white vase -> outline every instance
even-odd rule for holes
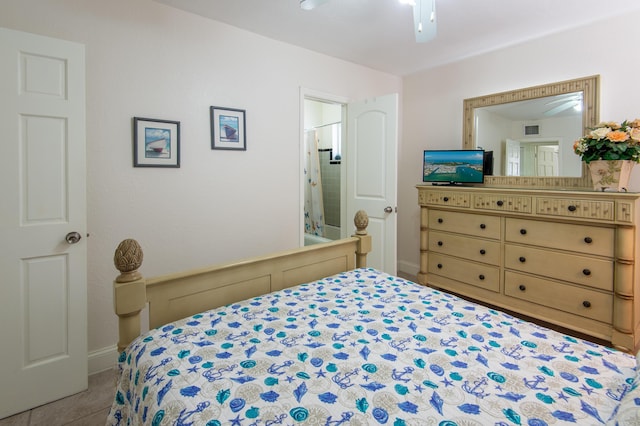
[[[599,190],[603,191],[607,190],[616,191],[627,191],[630,175],[635,162],[631,160],[596,160],[588,163],[594,190]]]

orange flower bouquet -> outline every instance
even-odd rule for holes
[[[599,124],[594,128],[590,129],[589,133],[575,142],[573,148],[575,153],[581,156],[582,160],[588,164],[592,161],[599,160],[630,160],[637,163],[640,162],[640,119],[636,119],[632,121],[626,120],[620,124],[616,122],[603,122]]]

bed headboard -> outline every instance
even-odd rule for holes
[[[143,260],[143,251],[135,239],[126,239],[119,244],[114,254],[114,264],[121,273],[114,282],[114,309],[119,318],[119,333],[118,350],[121,351],[141,333],[140,313],[148,302],[149,326],[153,328],[207,310],[335,274],[366,265],[366,257],[371,249],[371,237],[367,233],[368,217],[364,211],[358,211],[354,219],[357,233],[348,238],[224,264],[146,279],[138,272]]]

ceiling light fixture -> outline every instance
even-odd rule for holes
[[[429,41],[435,37],[437,28],[436,21],[435,0],[398,0],[402,4],[411,5],[413,9],[415,38],[417,42],[425,42]],[[328,2],[330,0],[299,0],[300,8],[304,10],[311,10],[319,6]]]
[[[435,37],[437,28],[436,21],[435,0],[417,0],[413,8],[415,36],[417,42],[425,42],[429,41]],[[429,8],[429,2],[431,3],[431,7]]]
[[[327,2],[329,0],[300,0],[300,5],[301,9],[306,10],[311,10]]]

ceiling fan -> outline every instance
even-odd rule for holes
[[[408,4],[413,7],[414,27],[416,42],[426,42],[436,37],[436,21],[435,0],[398,0],[404,4]],[[300,0],[300,7],[304,10],[311,10],[329,1],[330,0]]]
[[[576,111],[580,111],[582,106],[582,93],[572,93],[574,94],[561,95],[556,99],[546,103],[550,108],[543,113],[547,116],[552,116],[569,109],[573,107]]]

